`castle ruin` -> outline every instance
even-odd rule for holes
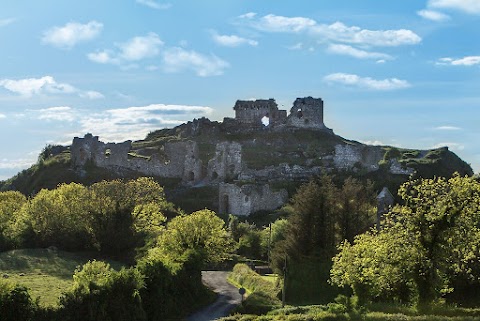
[[[286,181],[308,181],[311,177],[333,170],[357,170],[374,171],[379,169],[379,161],[383,159],[384,152],[382,148],[374,146],[369,147],[355,142],[348,142],[334,135],[332,130],[324,126],[323,109],[323,100],[319,98],[306,97],[296,99],[287,116],[286,110],[279,110],[275,99],[247,101],[239,100],[234,105],[235,118],[225,118],[222,123],[211,121],[205,118],[197,119],[172,129],[163,129],[160,137],[171,137],[176,138],[157,141],[153,146],[146,146],[141,142],[106,143],[99,141],[99,137],[88,134],[81,138],[75,137],[70,148],[73,167],[80,170],[89,164],[111,170],[122,176],[130,171],[158,177],[178,179],[182,185],[192,187],[209,185],[218,187],[218,213],[225,214],[247,215],[260,210],[273,210],[283,205],[289,199],[286,189],[271,190],[271,183]],[[293,147],[286,141],[290,137],[297,138],[295,132],[301,130],[315,134],[311,137],[321,137],[330,142],[323,144],[315,138],[293,143]],[[411,172],[391,163],[391,173],[405,174]],[[277,133],[281,138],[272,141],[268,134],[262,141],[262,134]],[[228,135],[247,138],[236,141]],[[272,160],[271,165],[263,165],[262,161]],[[245,132],[259,135],[242,136]]]

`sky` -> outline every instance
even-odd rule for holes
[[[48,144],[71,144],[73,137],[91,133],[106,142],[143,139],[149,132],[202,117],[218,120],[234,116],[233,107],[237,99],[262,99],[275,98],[280,108],[289,110],[296,98],[310,96],[324,99],[325,124],[338,135],[365,143],[422,149],[447,146],[473,167],[477,174],[480,169],[480,0],[335,0],[182,0],[91,0],[75,1],[53,0],[3,0],[0,4],[0,180],[8,178],[35,162],[40,151]]]

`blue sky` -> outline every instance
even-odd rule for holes
[[[73,137],[90,132],[107,142],[143,138],[148,132],[204,116],[217,120],[233,116],[232,107],[237,99],[275,98],[282,109],[289,109],[296,97],[321,97],[325,103],[325,123],[339,135],[362,142],[425,149],[446,145],[472,166],[477,174],[480,170],[480,16],[480,0],[404,0],[400,1],[348,0],[327,1],[277,0],[192,0],[164,2],[153,0],[129,0],[115,1],[13,0],[0,3],[0,133],[2,148],[0,156],[0,179],[8,178],[36,161],[38,153],[47,144],[70,144]]]

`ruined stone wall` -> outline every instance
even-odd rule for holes
[[[148,158],[128,156],[131,151],[131,141],[127,141],[123,143],[104,143],[98,140],[98,136],[94,136],[88,134],[83,138],[74,138],[71,148],[72,163],[75,167],[84,166],[90,161],[96,166],[104,168],[134,170],[149,175],[162,177],[181,178],[187,182],[196,182],[202,179],[202,163],[199,157],[199,150],[196,142],[192,141],[187,141],[166,143],[164,147],[164,153],[161,157],[155,154]]]
[[[235,119],[241,123],[244,123],[256,125],[262,125],[261,121],[264,116],[267,116],[271,125],[279,124],[284,123],[287,117],[287,114],[285,110],[279,110],[277,104],[273,98],[268,100],[259,100],[249,101],[237,100],[234,107],[235,113]]]
[[[261,210],[273,210],[283,205],[288,199],[288,195],[287,191],[283,189],[277,192],[271,190],[269,185],[256,185],[250,184],[239,186],[232,184],[219,184],[219,214],[228,214],[241,215],[245,216]]]
[[[363,145],[341,145],[339,144],[335,146],[335,153],[333,159],[335,169],[351,170],[356,167],[360,167],[369,171],[374,171],[379,169],[378,163],[383,157],[383,152],[379,149],[368,148],[367,146]]]
[[[213,158],[209,160],[208,164],[207,175],[209,179],[215,181],[221,181],[237,179],[242,170],[242,148],[240,144],[236,142],[221,142],[216,145],[216,149],[215,154]]]
[[[306,128],[325,129],[323,117],[323,100],[320,98],[304,97],[306,98],[297,98],[294,103],[290,111],[287,122],[288,125],[300,128]]]

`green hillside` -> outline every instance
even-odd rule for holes
[[[58,303],[58,298],[61,294],[69,289],[72,284],[72,276],[76,268],[81,266],[92,258],[84,254],[77,254],[57,250],[45,249],[22,249],[0,253],[0,274],[4,279],[27,287],[33,298],[39,298],[41,305],[48,306],[56,306]],[[121,263],[109,261],[110,265],[116,269],[121,269]]]

